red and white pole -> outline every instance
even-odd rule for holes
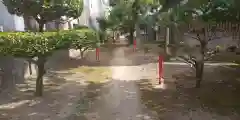
[[[133,49],[134,53],[136,50],[136,43],[137,45],[136,40],[134,40],[133,43],[134,47],[133,45],[134,48]]]
[[[159,56],[158,63],[158,68],[159,68],[158,72],[159,78],[159,84],[163,84],[164,83],[163,74],[163,58],[160,54]]]

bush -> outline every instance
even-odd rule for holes
[[[22,32],[13,32],[7,33],[5,32],[0,34],[0,53],[7,55],[11,55],[17,57],[27,57],[29,58],[41,56],[48,56],[52,54],[55,50],[71,48],[83,50],[88,49],[95,48],[97,45],[97,37],[95,31],[94,31],[90,29],[84,29],[80,30],[65,31],[53,32],[36,33]]]
[[[79,30],[84,29],[88,29],[89,27],[88,26],[80,25],[76,25],[75,24],[74,29]]]
[[[66,49],[71,48],[80,49],[81,53],[82,53],[87,50],[93,48],[95,48],[97,44],[97,39],[96,34],[93,30],[87,29],[81,29],[83,30],[64,31],[54,32],[34,33],[24,32],[20,32],[4,33],[0,34],[0,53],[4,54],[5,55],[10,55],[16,57],[20,57],[25,58],[29,61],[30,61],[36,65],[38,69],[37,71],[36,88],[36,92],[35,92],[37,96],[42,96],[43,86],[43,77],[45,73],[45,67],[44,67],[48,57],[52,55],[56,50],[62,49]]]
[[[57,39],[59,38],[57,34],[55,33],[36,33],[38,34],[30,33],[10,33],[6,35],[0,37],[1,41],[0,52],[7,55],[12,55],[16,57],[25,57],[30,58],[42,56],[47,56],[51,55],[54,51],[63,47],[67,47],[62,40],[65,40],[63,39]]]
[[[1,42],[0,47],[0,52],[4,54],[5,55],[11,55],[15,57],[20,57],[25,58],[32,63],[36,64],[37,68],[38,68],[37,72],[36,87],[36,93],[35,91],[36,96],[42,96],[43,88],[43,77],[45,73],[45,64],[49,55],[50,57],[54,51],[62,48],[67,47],[66,43],[69,43],[64,41],[66,39],[58,39],[60,38],[58,34],[53,32],[49,33],[30,33],[18,32],[16,33],[11,33],[4,35],[0,37]]]
[[[97,39],[97,35],[96,35],[95,31],[94,31],[90,29],[81,29],[83,30],[78,30],[68,31],[60,34],[63,34],[60,36],[63,36],[66,41],[71,41],[71,45],[69,47],[71,48],[80,50],[81,56],[82,58],[84,53],[87,50],[92,49],[97,47],[97,43],[98,43]]]

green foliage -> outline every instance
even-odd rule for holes
[[[66,16],[64,17],[71,18],[76,18],[80,16],[83,9],[83,0],[2,0],[3,3],[7,8],[9,12],[9,13],[18,15],[19,16],[25,16],[32,17],[39,23],[40,31],[42,31],[43,27],[43,25],[47,22],[48,22],[61,19],[61,17]]]
[[[96,48],[97,46],[97,36],[95,31],[90,29],[83,29],[79,30],[76,30],[68,31],[64,33],[61,34],[66,41],[70,41],[71,43],[70,48],[77,49],[79,49],[85,51],[89,49]]]
[[[83,29],[81,30],[66,31],[54,32],[34,33],[27,33],[23,32],[9,33],[7,34],[5,33],[0,36],[0,53],[4,54],[5,55],[11,55],[17,57],[31,58],[35,57],[44,56],[46,57],[49,56],[55,51],[59,49],[66,49],[70,47],[78,49],[83,48],[95,48],[97,42],[96,35],[95,31],[87,29]]]
[[[110,0],[110,4],[112,7],[110,14],[107,19],[108,21],[112,26],[113,27],[124,32],[128,32],[130,26],[131,27],[136,27],[133,25],[137,24],[154,25],[157,25],[154,23],[158,21],[156,20],[163,17],[159,15],[161,14],[161,13],[168,10],[173,7],[177,6],[182,0],[123,0]],[[165,14],[164,17],[166,16]]]
[[[72,17],[74,18],[79,17],[80,13],[81,14],[83,7],[83,1],[81,0],[3,0],[4,6],[5,4],[8,9],[8,10],[11,14],[22,15],[32,16],[32,17],[41,19],[47,21],[57,20],[55,19],[63,16]]]
[[[0,37],[1,41],[0,52],[6,55],[11,55],[16,57],[20,57],[31,58],[41,56],[48,56],[52,54],[55,50],[60,49],[65,46],[64,43],[65,45],[64,39],[57,39],[59,38],[57,34],[55,33],[11,33],[7,35],[5,35]]]
[[[8,33],[4,33],[0,35],[0,53],[6,55],[10,55],[16,57],[28,58],[26,59],[37,65],[38,69],[37,73],[36,86],[36,90],[35,94],[38,96],[42,96],[43,86],[43,77],[46,72],[44,66],[47,61],[47,58],[52,55],[54,51],[61,49],[67,49],[71,47],[71,48],[80,49],[82,52],[88,49],[96,47],[97,39],[96,40],[96,35],[94,31],[89,29],[81,29],[83,30],[64,31],[54,32],[32,33],[22,32]]]
[[[238,6],[235,5],[235,4],[240,1],[230,0],[212,0],[206,4],[201,6],[201,10],[204,11],[203,20],[210,20],[218,22],[226,22],[238,23],[240,19],[239,13],[240,15],[240,10]]]
[[[99,24],[100,32],[104,32],[108,29],[106,28],[111,28],[111,23],[110,22],[112,21],[109,21],[105,18],[98,18],[97,20]]]
[[[84,29],[88,29],[90,27],[83,25],[77,25],[73,28],[76,30]]]
[[[232,22],[238,22],[240,19],[240,15],[239,17],[240,11],[240,10],[236,4],[240,1],[234,0],[189,0],[183,4],[178,3],[177,5],[177,1],[173,6],[175,6],[167,10],[171,10],[171,11],[167,13],[174,17],[176,19],[169,22],[182,22],[189,23],[191,20],[196,19],[200,20],[203,22],[211,23],[214,22],[214,23],[219,22],[227,22],[225,21]]]

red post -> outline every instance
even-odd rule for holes
[[[160,54],[159,56],[158,65],[159,71],[158,76],[159,74],[159,83],[160,85],[163,81],[162,82],[163,78],[163,58]]]
[[[136,40],[134,40],[133,42],[134,48],[133,50],[135,53],[136,49]]]
[[[98,61],[99,60],[99,56],[100,50],[99,48],[96,48],[96,60]]]

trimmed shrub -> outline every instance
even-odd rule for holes
[[[47,61],[48,57],[52,55],[56,50],[62,49],[66,49],[70,48],[79,49],[83,55],[83,52],[89,49],[95,48],[97,45],[97,39],[96,34],[93,30],[87,29],[83,29],[79,30],[66,31],[52,32],[37,33],[29,32],[21,32],[1,33],[0,36],[0,53],[6,55],[10,55],[16,57],[21,57],[26,59],[30,62],[35,63],[38,69],[37,71],[36,88],[36,92],[35,92],[37,96],[42,96],[43,90],[43,77],[45,73],[45,64]]]

